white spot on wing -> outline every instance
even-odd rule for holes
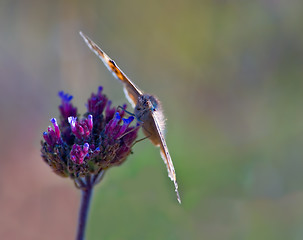
[[[125,95],[127,99],[131,104],[134,109],[136,105],[136,103],[134,103],[134,102],[129,95],[129,94],[125,86],[124,85],[123,90]]]

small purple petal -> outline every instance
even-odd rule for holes
[[[91,97],[92,98],[88,99],[87,109],[88,107],[88,112],[90,113],[96,118],[101,115],[108,101],[108,98],[104,95],[102,93],[102,87],[99,87],[97,94],[92,93]]]
[[[92,115],[89,115],[87,119],[84,119],[79,122],[78,120],[77,122],[77,118],[73,117],[69,117],[68,120],[70,124],[72,132],[75,136],[75,137],[79,139],[79,140],[83,138],[86,139],[89,137],[92,131],[93,127]]]
[[[107,106],[107,108],[108,110],[111,106],[112,102],[113,101],[109,100]]]
[[[49,151],[52,151],[53,147],[57,144],[61,144],[62,142],[62,140],[60,136],[61,135],[59,127],[57,122],[55,118],[53,118],[50,120],[53,124],[54,128],[54,131],[50,125],[48,128],[48,132],[45,132],[43,133],[43,137],[48,145],[49,145],[48,148]]]
[[[78,125],[78,130],[79,134],[84,135],[84,129],[79,123]]]
[[[60,112],[63,118],[61,121],[65,122],[69,116],[74,116],[74,118],[77,114],[77,108],[74,108],[72,104],[71,105],[71,101],[73,97],[73,96],[66,93],[66,94],[62,91],[60,91],[58,95],[60,96],[61,100],[61,105],[59,107]]]
[[[47,144],[49,145],[53,144],[52,143],[47,132],[43,132],[43,137]]]
[[[88,127],[91,132],[93,128],[93,117],[90,113],[90,115],[88,115]]]
[[[100,85],[98,88],[98,94],[101,94],[103,89],[102,85],[101,87]]]
[[[111,124],[111,129],[115,128],[117,124],[118,124],[121,119],[121,118],[118,112],[116,112],[115,116],[112,123]]]
[[[70,116],[69,118],[68,116],[68,121],[70,124],[72,131],[75,131],[76,129],[76,122],[77,118],[72,116]]]
[[[52,118],[51,121],[53,124],[55,132],[57,138],[60,138],[60,131],[56,118]]]
[[[127,120],[128,120],[127,123],[128,121],[128,125],[134,120],[134,116],[130,116]]]
[[[112,109],[111,106],[112,102],[109,100],[107,104],[107,105],[106,109],[105,114],[106,119],[105,117],[106,124],[107,123],[113,118],[116,111],[116,108],[113,107]]]
[[[117,138],[118,138],[123,135],[130,124],[134,119],[134,118],[135,117],[131,116],[127,119],[123,118],[122,121],[123,119],[123,124],[120,129],[116,136],[114,137]]]
[[[62,100],[62,101],[69,102],[72,100],[73,96],[68,94],[69,93],[64,94],[64,91],[60,91],[58,94]]]
[[[89,150],[89,145],[90,144],[86,143],[81,147],[80,145],[74,144],[70,153],[70,159],[74,162],[78,164],[82,164],[84,162],[84,158],[86,157]]]
[[[83,146],[83,150],[88,151],[89,147],[89,144],[87,143],[86,142]]]

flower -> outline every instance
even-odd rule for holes
[[[92,94],[88,100],[87,109],[87,113],[80,119],[76,108],[71,104],[72,96],[63,92],[58,92],[62,102],[59,107],[60,113],[60,119],[59,124],[55,118],[50,119],[53,126],[48,128],[43,134],[44,141],[41,141],[41,153],[44,160],[52,169],[56,173],[61,176],[73,178],[78,185],[79,179],[92,176],[93,175],[97,176],[100,172],[109,168],[123,163],[131,152],[131,149],[136,138],[140,125],[130,126],[134,119],[133,115],[124,119],[126,104],[121,108],[111,107],[111,102],[102,92],[102,87],[99,87],[98,92]]]

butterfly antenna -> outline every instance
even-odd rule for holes
[[[119,108],[123,110],[125,112],[131,116],[135,116],[135,114],[128,111],[124,108],[121,106],[116,107],[119,109]]]

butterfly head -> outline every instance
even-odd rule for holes
[[[143,122],[145,122],[149,120],[151,116],[151,112],[157,110],[159,104],[158,103],[158,102],[154,96],[146,94],[141,95],[143,96],[139,96],[136,107],[135,106],[134,113],[137,119]]]

